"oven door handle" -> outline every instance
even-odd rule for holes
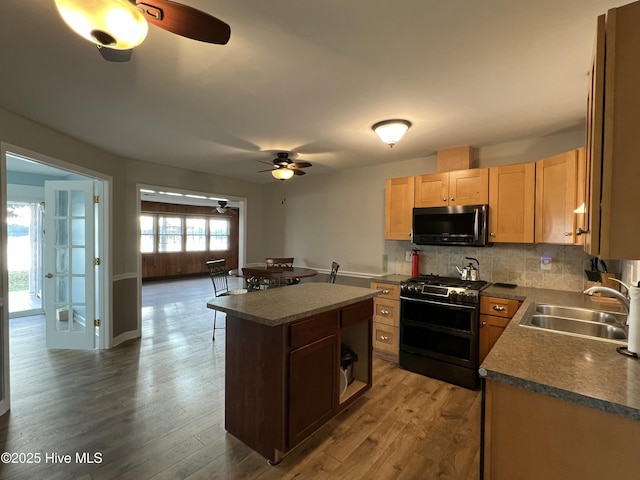
[[[462,310],[477,310],[477,305],[466,305],[450,303],[433,301],[434,300],[428,300],[406,297],[402,297],[401,295],[400,299],[405,301],[422,303],[434,305],[438,305]]]

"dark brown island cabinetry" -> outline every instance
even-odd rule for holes
[[[371,333],[374,301],[370,298],[362,301],[280,325],[272,326],[241,318],[228,313],[226,335],[225,428],[232,434],[272,462],[277,463],[289,451],[370,388],[372,381]],[[341,345],[348,345],[358,359],[352,365],[353,381],[342,385],[345,391],[341,396]]]

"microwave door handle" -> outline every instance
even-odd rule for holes
[[[474,231],[474,240],[478,240],[479,236],[478,226],[479,220],[479,209],[477,208],[475,208],[475,212]]]

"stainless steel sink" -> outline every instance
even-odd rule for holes
[[[575,307],[569,307],[554,305],[540,304],[536,306],[536,312],[541,314],[567,318],[575,320],[582,320],[609,324],[624,327],[626,324],[626,315],[622,313],[618,313]]]
[[[627,338],[626,315],[619,313],[556,305],[539,304],[520,321],[520,325],[531,327],[540,328],[562,333],[621,343],[625,343]]]

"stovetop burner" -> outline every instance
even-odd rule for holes
[[[469,281],[454,277],[446,277],[430,274],[409,278],[407,282],[416,283],[426,285],[468,289],[473,290],[481,290],[488,282],[480,280],[478,281]]]

